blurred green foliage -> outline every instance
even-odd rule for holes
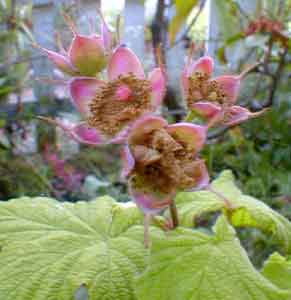
[[[2,0],[0,3],[0,38],[1,42],[0,47],[0,100],[3,99],[12,92],[19,92],[24,85],[28,71],[29,60],[27,59],[30,53],[28,45],[33,39],[31,32],[32,25],[31,21],[32,7],[32,3],[15,5],[15,1],[7,0]]]
[[[115,145],[106,145],[108,146],[99,147],[97,152],[95,148],[89,147],[85,147],[78,153],[70,158],[68,162],[75,167],[81,172],[95,177],[94,181],[92,177],[87,177],[83,187],[83,197],[88,196],[94,197],[101,196],[106,194],[116,198],[120,202],[128,201],[129,197],[127,191],[126,183],[120,179],[120,172],[121,164],[119,158],[120,152],[120,148]],[[89,195],[92,191],[94,194]]]
[[[24,195],[35,196],[41,195],[46,196],[50,195],[50,184],[45,175],[46,170],[39,159],[36,161],[36,157],[33,163],[20,156],[18,157],[11,154],[11,152],[0,150],[0,199],[4,200],[15,197],[24,196]]]
[[[221,64],[231,68],[233,73],[239,73],[253,63],[259,62],[260,66],[251,73],[244,79],[240,93],[239,103],[249,108],[253,111],[257,111],[263,108],[268,108],[267,112],[255,119],[250,120],[241,126],[228,130],[222,130],[211,139],[203,152],[203,156],[207,162],[211,176],[215,177],[223,168],[231,169],[236,176],[238,184],[244,193],[252,195],[268,204],[290,220],[291,216],[291,104],[290,76],[291,64],[291,38],[290,17],[291,1],[278,1],[262,0],[241,2],[230,0],[222,1],[214,0],[213,4],[217,11],[217,18],[220,37],[216,57]],[[239,236],[243,245],[247,250],[252,261],[256,266],[261,267],[263,262],[275,249],[270,237],[257,230],[242,228],[239,232]],[[255,8],[250,11],[245,9],[249,5]]]
[[[239,128],[235,128],[229,131],[223,136],[216,140],[214,144],[208,144],[204,150],[203,155],[207,161],[210,172],[215,178],[223,168],[231,169],[236,176],[237,182],[244,193],[249,194],[265,202],[290,220],[291,218],[291,136],[290,132],[291,118],[291,105],[285,102],[278,107],[271,109],[259,118],[251,120]],[[264,260],[276,249],[270,237],[257,230],[251,229],[240,229],[239,236],[252,261],[256,266],[261,267]]]
[[[282,103],[279,107],[271,109],[259,118],[251,120],[239,128],[235,128],[231,130],[213,144],[209,144],[203,151],[207,158],[209,169],[212,174],[217,174],[224,167],[232,169],[241,183],[241,187],[245,192],[253,195],[258,198],[263,199],[267,201],[278,197],[291,196],[291,146],[290,123],[291,106],[287,103]]]

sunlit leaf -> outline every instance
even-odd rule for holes
[[[228,217],[230,222],[236,227],[252,227],[257,228],[273,236],[283,248],[286,252],[291,253],[291,223],[285,218],[262,202],[250,196],[244,194],[239,190],[235,184],[233,174],[229,171],[223,171],[218,179],[214,180],[211,185],[214,190],[220,193],[224,197],[219,197],[214,193],[209,191],[189,192],[184,192],[177,195],[176,200],[182,224],[186,226],[193,226],[195,219],[205,213],[221,211],[225,213]]]
[[[217,19],[219,28],[222,35],[225,39],[227,39],[231,37],[236,35],[240,28],[239,27],[239,21],[236,10],[236,7],[233,0],[223,0],[225,1],[217,0],[212,0],[213,6],[217,14]]]
[[[122,300],[135,299],[133,288],[133,278],[145,268],[147,253],[143,244],[143,227],[139,225],[142,221],[142,216],[134,204],[118,204],[109,197],[102,197],[90,202],[62,203],[46,198],[22,198],[0,203],[0,244],[1,248],[0,257],[0,300],[42,300],[46,299],[63,300],[85,300],[87,291],[90,300],[96,299],[101,300],[109,299]]]
[[[175,5],[176,13],[174,17],[172,19],[169,25],[169,38],[170,44],[173,44],[175,40],[176,36],[180,29],[183,23],[185,23],[187,18],[191,12],[193,8],[197,5],[198,1],[199,0],[186,0],[188,1],[182,0],[175,0]]]
[[[226,218],[221,216],[214,227],[214,234],[210,235],[188,229],[181,228],[169,233],[163,239],[153,240],[153,246],[148,269],[138,278],[136,288],[139,300],[147,300],[151,299],[158,300],[198,300],[198,299],[209,300],[289,300],[291,296],[290,292],[282,290],[274,285],[258,272],[252,265],[248,258],[246,253],[235,236],[233,228],[227,223]]]
[[[276,285],[283,289],[286,289],[291,291],[291,260],[287,260],[286,258],[282,256],[278,253],[273,253],[265,263],[262,272],[263,275],[272,282]]]

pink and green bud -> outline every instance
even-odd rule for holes
[[[94,35],[88,36],[76,35],[73,40],[68,52],[68,56],[72,64],[78,71],[81,76],[94,76],[105,68],[107,62],[107,58],[104,46],[101,37],[97,37]]]
[[[64,73],[71,76],[94,76],[105,68],[113,46],[112,35],[103,19],[101,23],[101,36],[94,34],[88,36],[82,35],[76,32],[75,27],[71,20],[66,17],[66,20],[71,28],[73,27],[72,31],[74,36],[68,51],[64,51],[63,46],[60,54],[59,53],[40,47],[47,55],[50,60],[54,63],[56,67]]]

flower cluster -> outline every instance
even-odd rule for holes
[[[163,69],[159,67],[155,68],[146,76],[141,63],[135,54],[127,47],[118,43],[113,43],[114,37],[103,20],[101,35],[80,36],[74,29],[74,36],[69,50],[60,54],[49,50],[43,49],[56,66],[65,73],[71,76],[68,80],[68,86],[73,104],[80,114],[82,121],[76,124],[56,120],[52,122],[64,129],[66,133],[79,142],[94,145],[110,143],[117,143],[123,145],[121,158],[123,162],[122,177],[128,181],[129,191],[138,207],[144,212],[145,216],[152,216],[171,205],[177,191],[186,190],[202,189],[208,185],[209,177],[205,163],[199,156],[199,152],[207,140],[207,132],[210,127],[221,125],[230,126],[240,123],[256,115],[245,108],[235,105],[242,76],[227,75],[211,78],[213,67],[213,60],[207,56],[201,58],[195,62],[190,61],[184,68],[181,74],[181,88],[189,111],[198,114],[205,122],[200,126],[188,121],[170,125],[164,118],[157,116],[157,109],[160,105],[164,97],[166,84]],[[105,76],[100,79],[101,70]]]

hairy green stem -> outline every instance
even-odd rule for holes
[[[185,118],[185,120],[183,121],[188,122],[192,122],[193,120],[196,116],[196,114],[191,110],[190,110]]]
[[[170,212],[172,220],[173,229],[174,229],[179,226],[179,220],[177,208],[174,200],[173,200],[170,205]]]

